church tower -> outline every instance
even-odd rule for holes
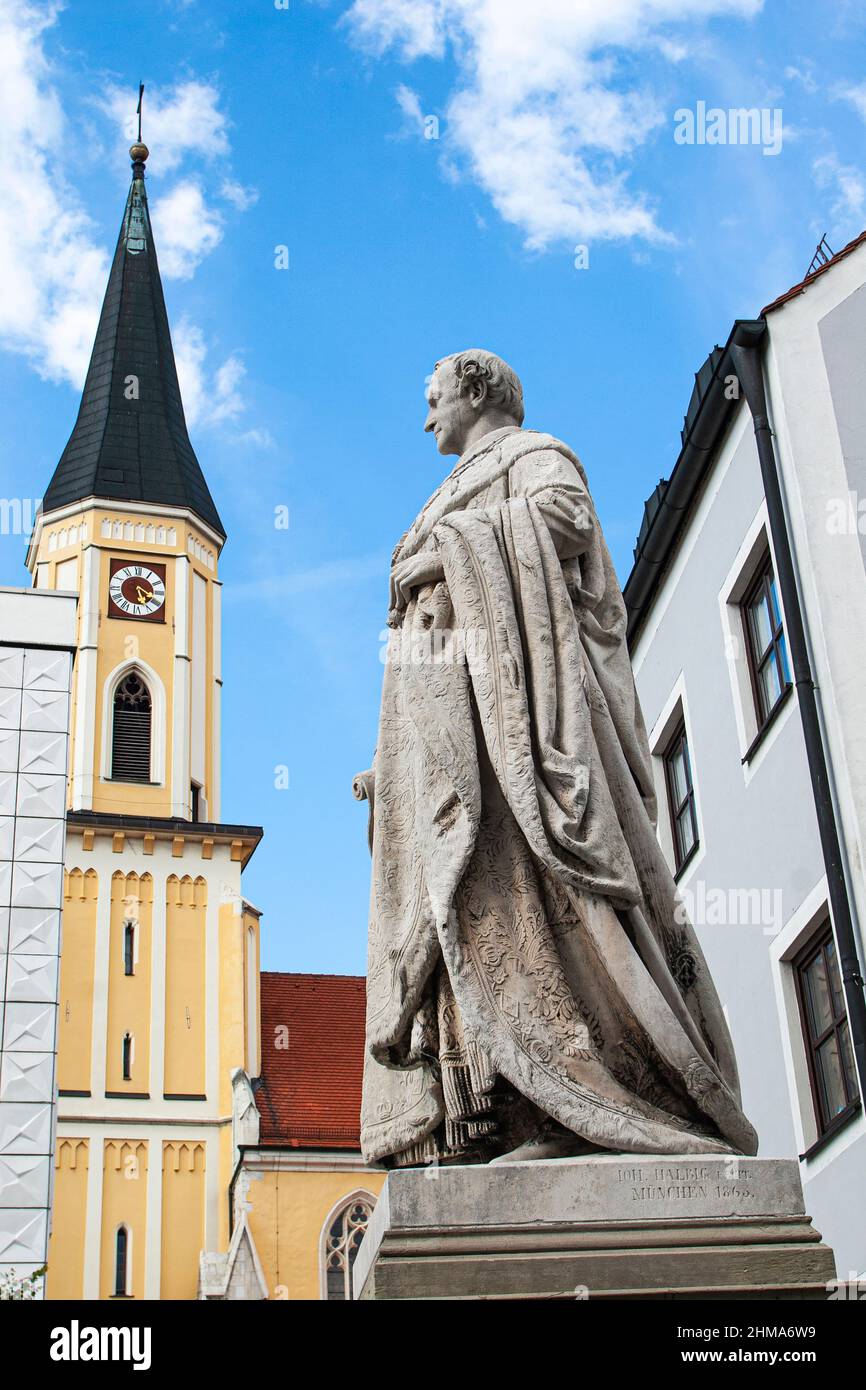
[[[220,821],[220,554],[226,534],[187,432],[145,190],[146,146],[132,145],[132,178],[77,420],[43,500],[26,560],[36,588],[78,593],[78,644],[73,673],[58,1030],[58,1113],[53,1224],[46,1289],[48,1298],[196,1298],[200,1252],[227,1249],[227,1194],[237,1154],[232,1135],[232,1071],[260,1075],[258,912],[242,899],[241,872],[262,836],[259,828]]]

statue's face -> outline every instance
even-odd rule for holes
[[[453,366],[447,362],[438,366],[425,393],[429,408],[424,430],[434,435],[439,453],[443,455],[461,454],[464,449],[464,443],[467,431],[475,417],[467,396],[461,394]]]

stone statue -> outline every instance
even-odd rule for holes
[[[388,642],[375,766],[355,779],[355,795],[370,802],[372,867],[362,1145],[365,1159],[398,1166],[558,1157],[598,1150],[653,1154],[756,1153],[756,1134],[741,1110],[735,1057],[717,994],[656,838],[651,760],[625,640],[626,610],[581,465],[571,450],[551,435],[523,429],[523,389],[513,369],[489,351],[469,350],[442,359],[429,382],[427,425],[441,454],[460,457],[393,552]]]

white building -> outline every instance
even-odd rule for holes
[[[683,432],[683,448],[670,478],[649,499],[625,593],[634,670],[657,768],[659,831],[725,1006],[739,1061],[745,1110],[758,1130],[763,1155],[799,1155],[807,1210],[836,1254],[839,1276],[866,1272],[866,1125],[862,1107],[866,1054],[862,931],[866,916],[866,450],[866,233],[751,320],[736,323],[724,348],[715,348],[698,375]]]
[[[76,628],[77,595],[0,588],[0,1276],[24,1281],[46,1265],[49,1232],[56,1120],[55,1067],[70,688]],[[42,1295],[42,1278],[33,1281],[32,1293]]]

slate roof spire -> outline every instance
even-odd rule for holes
[[[140,139],[131,146],[132,179],[76,423],[43,499],[43,514],[91,496],[120,501],[134,501],[188,508],[224,538],[225,531],[188,436],[145,191],[145,165],[149,152]]]

